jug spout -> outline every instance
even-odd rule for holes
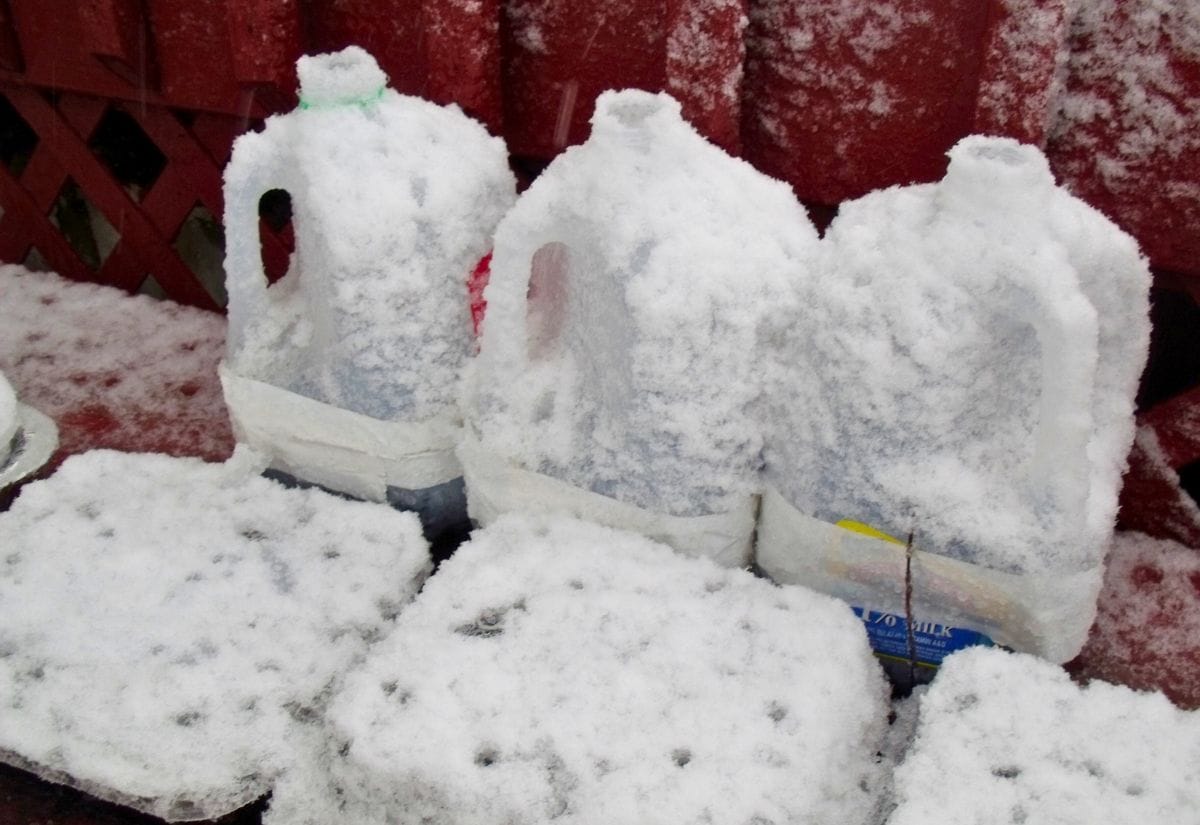
[[[971,136],[960,141],[947,153],[951,164],[938,188],[945,208],[965,210],[969,213],[989,210],[1005,212],[1006,220],[1021,214],[1031,217],[1043,217],[1045,203],[1055,190],[1055,182],[1046,158],[1038,149],[1009,138]]]
[[[656,94],[638,90],[606,91],[597,100],[592,122],[594,133],[612,138],[627,146],[645,151],[649,149],[656,131],[666,126],[675,126],[682,123],[681,105],[672,97],[663,93]]]
[[[351,105],[365,106],[381,98],[387,86],[387,77],[372,56],[360,47],[351,46],[339,52],[301,57],[297,62],[297,73],[299,80],[301,109],[322,108]]]

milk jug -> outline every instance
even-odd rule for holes
[[[445,107],[391,91],[373,57],[355,46],[336,53],[299,59],[300,105],[294,112],[268,119],[263,131],[238,138],[225,177],[229,311],[228,353],[222,376],[237,436],[269,455],[274,469],[368,500],[411,499],[414,492],[451,482],[461,474],[452,453],[458,430],[457,385],[465,358],[474,349],[464,280],[490,247],[493,228],[516,197],[504,143],[453,106]],[[257,209],[262,194],[279,188],[291,194],[297,248],[285,278],[268,288],[261,261]]]
[[[557,507],[595,521],[649,533],[686,552],[697,552],[736,565],[747,563],[763,441],[756,417],[763,395],[759,373],[763,346],[791,321],[792,281],[816,253],[817,233],[790,189],[705,141],[681,116],[679,104],[668,95],[626,90],[598,98],[588,141],[558,157],[529,188],[497,230],[478,358],[467,383],[468,438],[463,452],[472,516],[481,521],[505,509]]]
[[[1042,153],[1007,139],[972,137],[955,146],[945,178],[937,184],[892,188],[844,205],[824,239],[822,265],[784,352],[793,374],[779,398],[768,450],[758,564],[778,580],[803,583],[847,599],[861,613],[879,653],[934,667],[951,650],[973,643],[997,643],[1065,662],[1080,650],[1094,616],[1107,542],[1112,530],[1121,469],[1132,438],[1133,397],[1148,345],[1147,268],[1131,239],[1095,211],[1057,188]]]

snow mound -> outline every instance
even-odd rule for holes
[[[0,524],[0,759],[108,799],[172,820],[208,819],[227,813],[264,793],[289,761],[293,730],[314,722],[337,679],[388,626],[396,612],[410,599],[429,568],[428,552],[415,516],[310,490],[287,489],[258,476],[253,458],[241,450],[224,466],[162,456],[98,451],[70,458],[51,479],[27,485]]]
[[[1060,668],[1026,655],[974,647],[949,657],[921,703],[917,739],[894,777],[898,804],[888,825],[926,825],[931,822],[968,822],[1085,825],[1100,823],[1195,822],[1200,806],[1200,713],[1180,711],[1159,694],[1138,694],[1126,688],[1095,681],[1084,689],[1074,685]]]
[[[269,119],[263,131],[240,136],[225,174],[227,244],[226,269],[229,279],[229,363],[238,373],[340,408],[387,421],[457,420],[457,385],[460,370],[474,347],[465,279],[490,248],[492,230],[516,197],[505,145],[455,106],[441,106],[385,88],[383,73],[369,54],[353,46],[338,53],[305,57],[299,61],[301,108]],[[291,193],[297,249],[287,276],[268,289],[262,266],[257,213],[260,196],[275,188]]]
[[[604,93],[597,101],[590,140],[561,154],[534,182],[498,227],[479,356],[468,384],[467,417],[484,447],[523,467],[648,510],[681,517],[729,511],[757,491],[762,435],[754,420],[763,395],[757,372],[772,338],[795,318],[793,283],[816,253],[817,233],[790,189],[711,145],[681,118],[679,104],[668,95],[629,90]]]
[[[509,515],[480,531],[439,569],[390,636],[347,681],[328,709],[333,741],[311,778],[297,772],[277,788],[267,820],[272,825],[307,823],[611,823],[862,823],[870,820],[882,781],[875,757],[886,727],[885,686],[860,624],[842,603],[800,588],[781,587],[705,560],[687,559],[640,536],[561,517]]]

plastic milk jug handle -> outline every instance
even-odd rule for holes
[[[227,274],[228,308],[231,351],[240,348],[243,342],[237,339],[254,320],[265,316],[267,308],[267,278],[263,266],[260,234],[259,201],[264,194],[273,189],[295,190],[289,175],[287,153],[277,144],[270,148],[272,135],[269,130],[249,137],[268,144],[257,149],[273,148],[268,152],[258,151],[259,160],[270,158],[268,162],[254,164],[236,179],[236,186],[226,186],[226,226],[227,236],[225,269]]]
[[[1090,470],[1087,449],[1091,434],[1091,401],[1096,373],[1097,324],[1095,314],[1085,297],[1076,289],[1064,288],[1041,294],[1025,289],[1019,290],[1015,315],[1034,327],[1040,353],[1040,391],[1032,457],[1027,484],[1035,499],[1068,506],[1071,511],[1080,511],[1086,498]]]

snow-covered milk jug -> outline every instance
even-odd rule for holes
[[[646,533],[679,549],[737,566],[748,562],[763,444],[756,413],[763,400],[758,374],[764,344],[790,322],[795,292],[789,282],[815,254],[818,235],[790,189],[709,143],[681,118],[679,103],[663,93],[607,92],[597,100],[589,140],[559,156],[526,191],[498,228],[479,354],[466,381],[468,433],[461,450],[472,518],[483,523],[504,510],[530,508],[566,510],[589,520]]]
[[[1133,433],[1133,399],[1148,344],[1147,267],[1134,242],[1099,213],[1057,188],[1041,152],[1008,139],[972,137],[957,144],[942,182],[879,191],[843,206],[822,243],[823,259],[785,352],[791,380],[776,399],[757,552],[760,566],[778,580],[805,584],[846,599],[860,611],[879,653],[933,667],[958,646],[994,642],[1064,662],[1078,652],[1092,623],[1124,463]]]
[[[299,59],[300,105],[294,112],[268,119],[263,131],[239,137],[225,175],[229,317],[228,352],[222,375],[236,434],[269,457],[273,469],[353,495],[419,509],[429,529],[452,508],[463,509],[459,467],[453,453],[461,422],[456,400],[460,371],[473,346],[464,280],[490,247],[493,229],[516,197],[504,143],[458,109],[396,94],[371,56],[355,46],[336,53]],[[258,205],[264,192],[279,189],[291,193],[296,249],[286,277],[268,288],[260,258]]]

